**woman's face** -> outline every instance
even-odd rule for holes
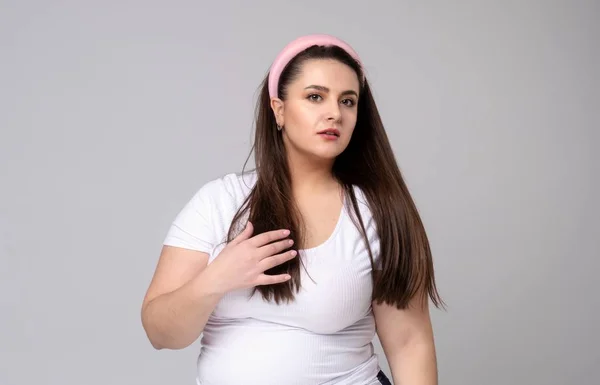
[[[300,75],[289,84],[287,90],[287,98],[283,103],[275,99],[272,103],[272,107],[279,125],[284,127],[282,134],[287,151],[314,158],[332,160],[345,150],[350,140],[357,120],[357,106],[359,94],[359,82],[356,72],[350,67],[338,61],[329,59],[320,59],[304,61]]]

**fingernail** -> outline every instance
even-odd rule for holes
[[[290,234],[290,231],[288,230],[283,230],[283,234],[286,235]]]

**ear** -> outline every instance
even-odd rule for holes
[[[272,109],[275,116],[276,121],[279,126],[284,126],[284,103],[281,99],[277,98],[271,98],[270,105],[271,109]]]

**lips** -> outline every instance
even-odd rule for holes
[[[340,136],[340,134],[339,130],[333,128],[329,128],[318,132],[318,134],[325,135],[333,136],[338,137]]]

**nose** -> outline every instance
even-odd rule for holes
[[[327,113],[327,118],[328,122],[339,122],[341,118],[341,110],[339,104],[335,99],[330,105],[328,110]]]

